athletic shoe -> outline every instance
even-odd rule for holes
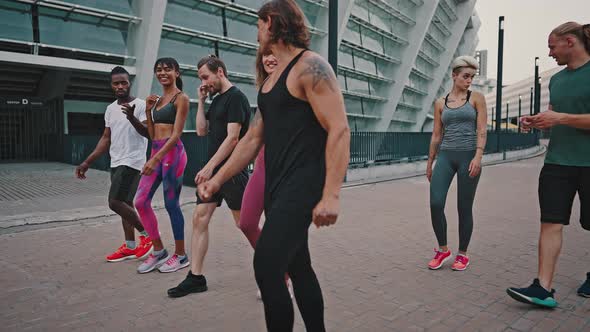
[[[136,249],[129,249],[126,245],[125,243],[119,247],[115,252],[107,256],[106,259],[109,262],[118,262],[130,259],[135,259],[136,257]]]
[[[587,278],[586,280],[577,291],[577,294],[583,297],[590,298],[590,272],[588,273],[587,274]]]
[[[450,258],[452,253],[451,253],[450,249],[445,252],[435,249],[435,257],[429,262],[428,267],[429,269],[434,270],[441,268],[444,263]]]
[[[150,253],[147,259],[138,267],[137,272],[142,274],[150,272],[166,262],[168,258],[168,254],[166,250],[164,248],[158,256],[157,256],[152,253]]]
[[[533,283],[529,287],[525,288],[508,288],[506,291],[508,295],[517,301],[524,303],[535,305],[542,307],[549,308],[555,308],[558,304],[554,298],[555,289],[551,289],[551,293],[541,286],[538,279],[534,279]]]
[[[147,257],[153,250],[153,244],[151,240],[148,236],[144,236],[142,234],[139,238],[139,244],[136,249],[136,258],[139,259],[143,259]]]
[[[464,271],[467,267],[469,264],[469,259],[466,255],[458,254],[455,259],[454,263],[452,264],[451,269],[457,271]]]
[[[170,256],[166,262],[157,269],[161,272],[164,273],[174,272],[178,270],[186,267],[190,265],[190,263],[187,256],[186,255],[182,258],[180,258],[177,254],[173,254],[175,255]]]
[[[172,288],[167,291],[169,297],[176,298],[185,296],[191,293],[195,293],[204,292],[208,290],[207,285],[205,277],[202,275],[196,276],[189,270],[186,278],[176,287]]]

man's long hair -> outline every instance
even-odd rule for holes
[[[267,22],[271,17],[270,38],[270,43],[275,44],[281,41],[288,46],[293,46],[299,48],[309,48],[310,42],[310,34],[305,22],[305,17],[303,12],[294,0],[272,0],[263,5],[258,12],[258,16],[261,20]]]

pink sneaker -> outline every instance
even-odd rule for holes
[[[467,267],[469,264],[469,258],[466,256],[461,254],[457,254],[455,261],[452,265],[451,268],[456,271],[464,271]]]
[[[428,268],[432,270],[436,270],[442,267],[442,266],[451,256],[451,251],[449,250],[445,252],[439,251],[441,250],[434,249],[435,253],[436,253],[434,258],[429,262],[428,267]]]

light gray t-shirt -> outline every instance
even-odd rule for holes
[[[123,165],[142,171],[141,170],[146,162],[146,151],[148,143],[147,139],[139,134],[124,114],[121,106],[115,101],[107,107],[105,114],[105,126],[111,129],[111,142],[110,146],[111,168],[114,168]],[[135,117],[141,122],[146,121],[147,119],[145,110],[146,106],[145,101],[137,98],[128,104],[136,106],[134,112]]]

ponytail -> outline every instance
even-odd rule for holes
[[[587,53],[590,54],[590,24],[586,24],[582,26],[582,32],[583,40],[582,40]]]
[[[180,76],[179,75],[176,79],[176,87],[180,90],[182,91],[183,89],[183,82]]]
[[[583,25],[576,22],[567,22],[560,25],[552,30],[551,34],[561,37],[569,34],[574,36],[581,42],[585,49],[588,54],[590,54],[590,24],[585,24]]]

